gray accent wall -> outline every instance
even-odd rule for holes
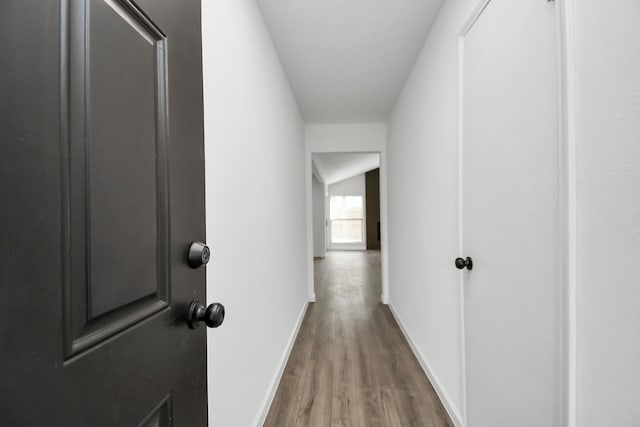
[[[379,168],[366,172],[365,176],[366,212],[366,244],[367,250],[380,250],[381,246],[380,217],[380,196],[379,173]]]

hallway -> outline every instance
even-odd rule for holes
[[[264,426],[447,426],[447,416],[437,396],[410,349],[388,307],[380,303],[380,251],[342,252],[330,251],[325,259],[315,259],[314,271],[317,302],[310,304]]]

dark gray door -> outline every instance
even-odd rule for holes
[[[202,426],[207,424],[206,328],[189,329],[185,317],[190,301],[205,298],[205,270],[190,268],[186,258],[190,242],[204,240],[204,176],[200,0],[19,0],[0,3],[0,133],[0,297],[0,426]]]

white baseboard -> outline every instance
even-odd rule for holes
[[[309,302],[315,302],[316,300],[316,294],[314,293],[310,295],[309,294],[308,301]]]
[[[359,245],[355,246],[345,245],[347,246],[332,247],[328,248],[328,251],[333,251],[337,252],[344,251],[367,251],[366,246],[361,246]]]
[[[305,302],[292,333],[290,336],[287,347],[284,352],[277,370],[273,378],[270,386],[266,394],[261,407],[252,425],[255,427],[259,427],[263,426],[274,398],[288,360],[309,305],[308,301]]]
[[[413,352],[436,392],[449,416],[456,427],[463,427],[463,423],[461,415],[442,386],[438,378],[422,354],[418,349],[414,341],[401,320],[390,302],[389,301],[388,306],[400,328],[403,334],[407,340]]]

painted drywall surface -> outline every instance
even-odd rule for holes
[[[380,153],[313,153],[312,158],[314,170],[322,179],[319,179],[328,184],[332,184],[362,173],[378,168],[380,165]]]
[[[333,184],[329,185],[329,196],[348,195],[360,195],[364,197],[365,193],[365,185],[364,174],[359,174],[359,175],[337,182]]]
[[[305,127],[307,149],[311,152],[380,152],[384,150],[386,145],[387,131],[385,123],[353,123],[349,124],[331,124],[309,125]]]
[[[445,2],[408,80],[388,120],[389,264],[390,302],[426,363],[452,417],[461,420],[464,411],[462,326],[461,315],[461,291],[458,272],[453,266],[453,261],[459,254],[458,211],[458,35],[478,4],[478,0],[459,0]]]
[[[322,123],[342,121],[384,120],[416,57],[443,0],[397,1],[385,1],[351,0],[347,2],[338,0],[322,1],[317,2],[258,0],[294,89],[307,122]]]
[[[363,209],[366,207],[366,200],[365,177],[364,173],[356,176],[337,182],[328,186],[328,193],[329,199],[327,202],[330,208],[330,200],[331,196],[362,196],[363,200]],[[330,241],[328,243],[329,249],[338,250],[342,249],[355,250],[366,250],[366,217],[363,224],[363,243],[359,244],[335,244]],[[329,239],[331,233],[328,229]]]
[[[314,252],[314,257],[320,257],[324,258],[326,254],[325,239],[325,185],[317,180],[315,176],[313,176],[312,181],[313,205],[313,230]]]
[[[636,0],[620,0],[611,3],[593,0],[574,1],[575,83],[577,170],[577,426],[640,426],[640,290],[637,267],[640,263],[640,28],[640,3]]]
[[[220,301],[226,305],[226,320],[220,328],[208,331],[208,350],[209,418],[211,426],[238,427],[251,426],[257,420],[301,311],[307,299],[305,288],[307,274],[306,249],[305,196],[304,129],[300,114],[257,5],[251,0],[207,1],[202,3],[207,217],[207,240],[212,250],[212,258],[207,267],[207,302]]]

